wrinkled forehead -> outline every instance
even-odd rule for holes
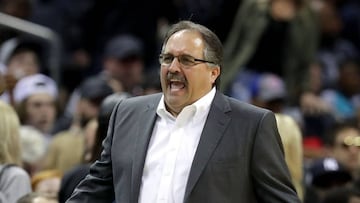
[[[182,30],[177,32],[170,36],[164,47],[163,52],[163,53],[182,54],[187,54],[197,56],[202,56],[202,55],[204,48],[204,42],[199,32],[198,32],[194,30]]]

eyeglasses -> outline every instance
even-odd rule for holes
[[[354,136],[348,135],[350,136],[346,136],[342,142],[341,141],[340,146],[342,146],[344,148],[348,148],[352,146],[359,147],[360,149],[360,136]]]
[[[160,64],[165,66],[169,66],[173,62],[174,58],[177,58],[180,64],[181,64],[186,67],[190,67],[201,63],[207,63],[216,64],[213,62],[209,61],[195,58],[189,55],[183,55],[175,56],[171,54],[160,54],[159,59]]]

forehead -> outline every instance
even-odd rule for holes
[[[188,54],[196,56],[201,56],[204,48],[204,43],[202,38],[199,32],[192,30],[182,30],[173,34],[168,40],[164,49],[165,53],[180,54]]]
[[[27,100],[29,102],[27,103],[32,102],[42,102],[53,101],[56,99],[54,98],[49,94],[45,93],[35,93],[37,94],[30,95]]]
[[[338,133],[337,138],[337,140],[341,140],[348,136],[360,136],[360,132],[357,129],[353,128],[347,128],[345,129],[344,129]]]

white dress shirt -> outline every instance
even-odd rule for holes
[[[147,152],[142,178],[142,182],[140,190],[139,203],[182,203],[184,198],[185,190],[192,163],[200,138],[210,107],[215,95],[216,91],[214,87],[210,92],[191,105],[185,107],[177,117],[172,116],[165,108],[164,97],[163,95],[157,108],[157,118]]]

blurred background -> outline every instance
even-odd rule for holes
[[[160,92],[158,55],[160,54],[163,38],[170,25],[181,20],[189,20],[205,25],[217,34],[224,46],[224,61],[221,71],[221,86],[217,89],[238,100],[269,109],[277,115],[278,127],[283,142],[288,165],[300,198],[307,203],[340,202],[350,202],[354,199],[360,201],[360,51],[360,0],[151,0],[110,0],[106,1],[84,0],[0,0],[0,101],[13,109],[19,122],[17,131],[21,153],[21,164],[15,163],[26,172],[31,183],[31,191],[48,194],[53,200],[64,202],[77,184],[89,170],[89,164],[98,158],[112,108],[117,101],[130,97]],[[0,160],[0,165],[15,164],[9,159]],[[2,128],[6,130],[10,125],[5,122]],[[5,191],[0,184],[0,193]]]

